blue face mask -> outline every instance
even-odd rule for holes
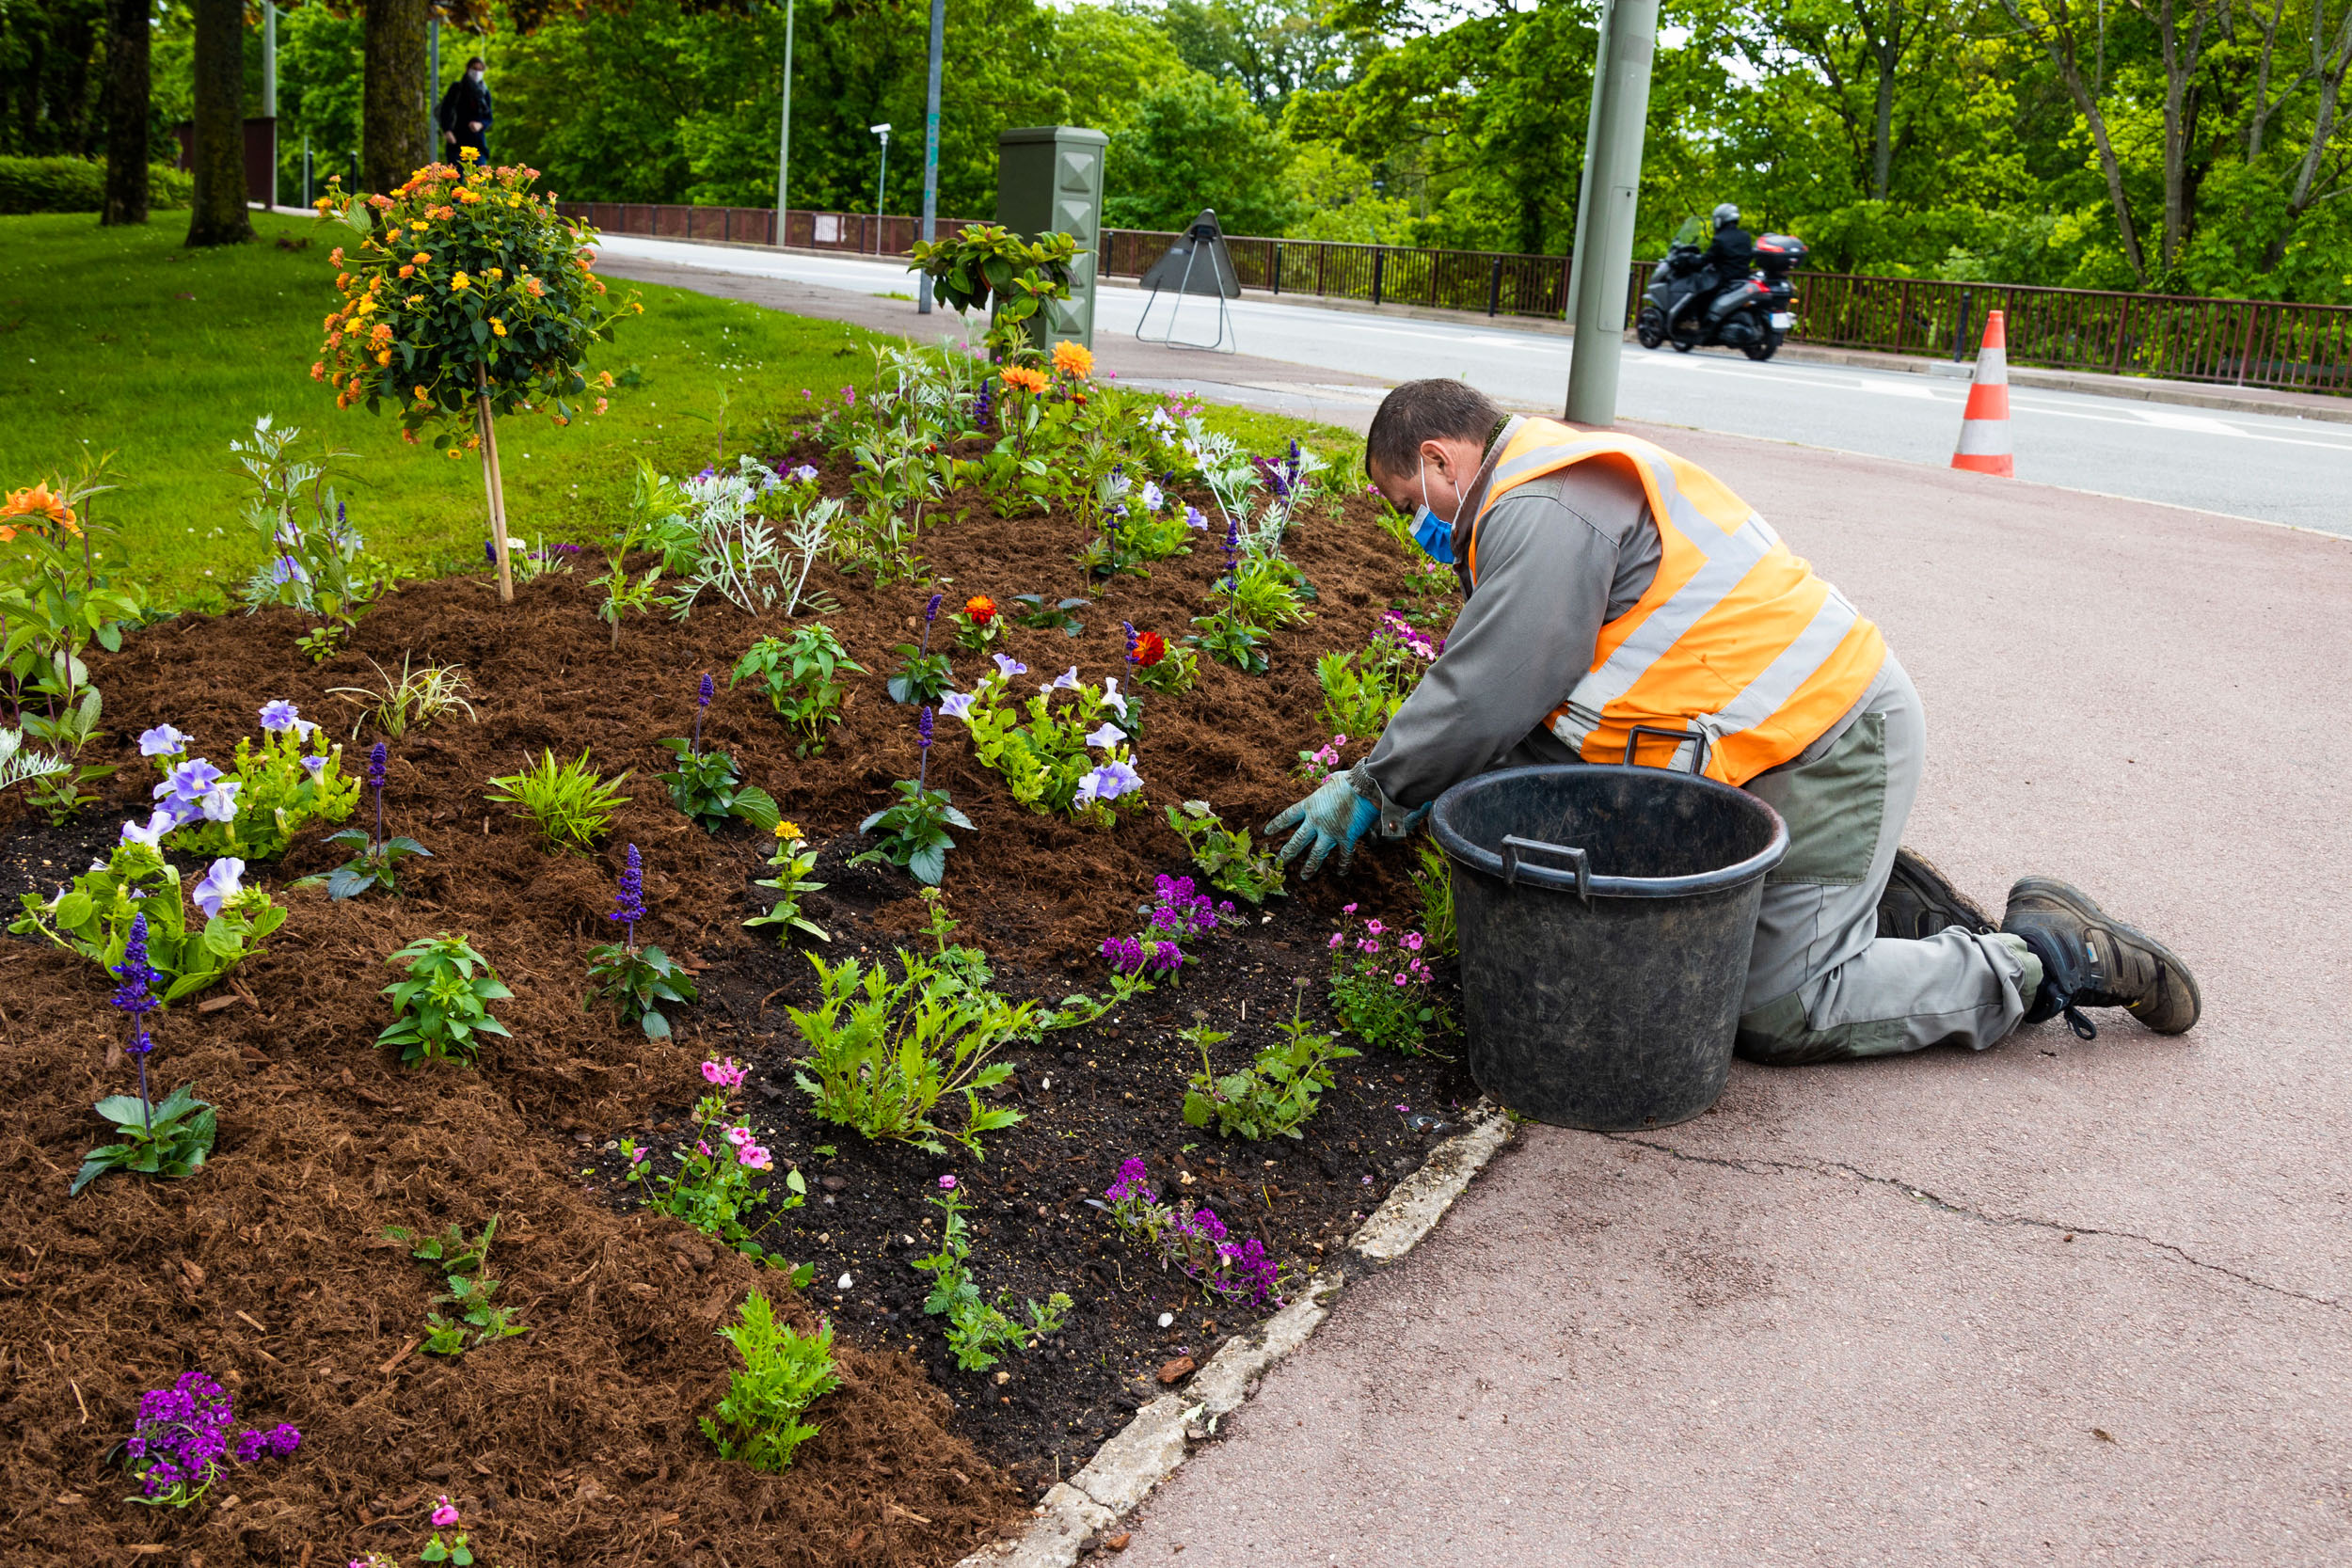
[[[1417,544],[1432,560],[1440,564],[1451,565],[1455,562],[1451,542],[1454,524],[1437,516],[1426,501],[1425,458],[1417,472],[1417,480],[1422,491],[1422,502],[1415,513],[1412,523],[1412,534]]]
[[[1438,516],[1424,504],[1416,510],[1412,524],[1412,533],[1416,543],[1433,561],[1440,564],[1451,565],[1454,561],[1451,541],[1453,525]]]

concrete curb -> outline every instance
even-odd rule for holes
[[[1348,1287],[1406,1255],[1435,1227],[1473,1178],[1509,1139],[1512,1126],[1507,1114],[1484,1098],[1470,1109],[1466,1130],[1438,1145],[1419,1169],[1400,1182],[1349,1241],[1346,1260],[1323,1269],[1296,1298],[1250,1333],[1234,1336],[1198,1371],[1183,1393],[1166,1395],[1142,1407],[1121,1431],[1104,1442],[1086,1466],[1049,1491],[1033,1511],[1033,1522],[1019,1537],[991,1544],[963,1559],[957,1568],[1073,1568],[1089,1547],[1184,1463],[1192,1445],[1213,1438],[1219,1421],[1248,1401],[1267,1372],[1307,1342]]]

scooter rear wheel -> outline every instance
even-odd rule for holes
[[[1782,341],[1778,334],[1768,334],[1762,341],[1742,344],[1742,352],[1753,361],[1765,361],[1772,358]]]

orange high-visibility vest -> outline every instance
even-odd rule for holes
[[[1480,516],[1518,485],[1592,458],[1621,462],[1641,479],[1663,547],[1656,578],[1637,604],[1601,627],[1593,664],[1549,720],[1550,731],[1588,763],[1621,763],[1636,724],[1703,734],[1708,744],[1704,772],[1736,785],[1798,755],[1859,701],[1879,674],[1886,650],[1879,629],[1789,549],[1763,519],[1706,470],[1637,437],[1582,433],[1549,420],[1529,420],[1501,451]],[[1644,736],[1635,761],[1688,768],[1692,743]],[[1465,558],[1473,588],[1478,578],[1475,521]]]

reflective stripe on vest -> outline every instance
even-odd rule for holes
[[[1506,442],[1479,516],[1518,485],[1594,457],[1623,462],[1640,478],[1661,536],[1661,555],[1655,579],[1638,603],[1601,627],[1593,665],[1548,721],[1552,732],[1588,763],[1619,763],[1635,724],[1699,734],[1707,742],[1705,772],[1736,785],[1799,754],[1859,701],[1881,671],[1885,646],[1875,626],[1790,551],[1765,521],[1707,471],[1637,437],[1581,433],[1550,420],[1530,420]],[[1663,742],[1645,736],[1637,761],[1688,768],[1693,744],[1686,740],[1665,756]],[[1477,530],[1473,523],[1465,557],[1473,588],[1477,579]]]

